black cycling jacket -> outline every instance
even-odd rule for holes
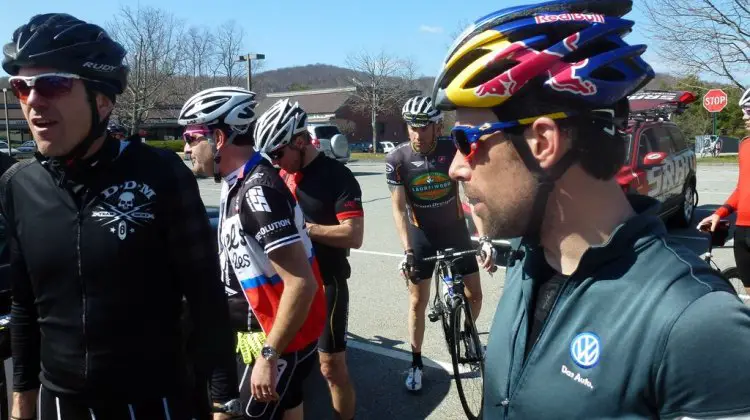
[[[108,138],[101,150],[75,171],[39,158],[17,164],[0,179],[0,203],[8,225],[13,298],[11,334],[14,363],[14,391],[36,389],[40,383],[53,392],[101,400],[133,401],[161,396],[185,384],[186,361],[180,320],[183,295],[187,301],[198,350],[195,362],[199,370],[233,367],[234,349],[217,256],[216,242],[193,175],[176,154],[142,144]],[[229,378],[226,389],[214,389],[214,400],[221,401],[237,396],[237,383]]]

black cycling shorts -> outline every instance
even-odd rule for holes
[[[750,227],[744,226],[736,226],[734,236],[734,244],[733,246],[735,259],[741,280],[746,288],[750,286]]]
[[[316,361],[317,349],[317,342],[314,342],[305,348],[295,352],[282,354],[277,363],[278,371],[276,391],[279,395],[279,400],[270,402],[259,402],[252,398],[250,386],[252,366],[244,364],[241,353],[237,355],[238,375],[240,379],[240,399],[242,403],[242,408],[245,418],[268,420],[279,420],[283,418],[285,410],[295,408],[303,402],[303,386],[305,379],[309,376]]]
[[[432,278],[435,262],[423,262],[423,258],[435,256],[438,249],[452,248],[457,251],[475,248],[473,244],[465,222],[461,219],[453,223],[448,223],[441,229],[428,233],[412,224],[408,224],[408,236],[409,246],[413,249],[415,260],[416,278],[411,281],[416,284],[422,280]],[[466,275],[478,272],[479,268],[475,256],[468,255],[461,258],[456,267],[457,273]]]
[[[327,301],[327,315],[325,327],[319,339],[318,346],[319,351],[327,353],[338,353],[346,350],[346,337],[348,322],[349,298],[349,293],[347,279],[336,276],[329,276],[329,278],[324,280],[324,289]]]
[[[41,386],[39,397],[38,420],[84,420],[89,419],[118,420],[190,420],[194,417],[191,412],[190,399],[183,394],[176,396],[155,399],[130,403],[111,403],[91,401],[87,403],[81,399],[74,397],[58,395]]]

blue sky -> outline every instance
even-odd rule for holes
[[[377,2],[357,0],[295,0],[257,1],[229,0],[154,0],[150,1],[126,0],[113,1],[71,0],[57,0],[53,2],[29,1],[12,13],[0,14],[0,27],[5,33],[0,35],[3,44],[10,39],[13,30],[37,13],[66,12],[82,19],[103,25],[116,15],[120,6],[136,7],[147,4],[169,11],[184,21],[186,26],[201,25],[214,29],[230,18],[245,29],[245,50],[266,54],[265,69],[271,69],[306,64],[321,63],[344,66],[349,53],[365,50],[376,52],[382,50],[413,59],[422,75],[434,76],[452,40],[451,35],[459,33],[467,23],[497,9],[528,2],[515,0],[503,0],[495,2],[458,0],[381,0]],[[637,5],[627,17],[636,21],[635,31],[628,38],[629,43],[649,43],[642,33],[645,21]],[[659,62],[652,48],[645,56],[658,72],[666,69]]]

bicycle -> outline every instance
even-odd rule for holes
[[[710,234],[710,238],[707,252],[700,255],[703,260],[730,283],[734,289],[736,294],[745,302],[750,301],[750,296],[748,296],[738,270],[736,266],[729,267],[722,270],[716,263],[712,251],[714,247],[721,247],[725,245],[729,236],[729,231],[730,223],[727,219],[722,219],[717,226],[716,230],[712,232],[702,228],[701,231]]]
[[[433,277],[435,292],[427,318],[432,322],[440,320],[451,357],[454,375],[460,400],[468,419],[473,420],[482,418],[483,399],[484,348],[479,337],[470,306],[464,293],[463,275],[454,273],[454,269],[459,260],[467,256],[483,255],[481,249],[457,251],[452,248],[438,250],[436,256],[424,258],[423,261],[436,261]],[[465,391],[470,379],[476,379],[477,374],[479,381],[478,389],[480,396],[478,407],[470,405]],[[506,241],[492,241],[499,255],[509,258],[515,253]],[[460,369],[460,365],[468,365],[468,368]]]

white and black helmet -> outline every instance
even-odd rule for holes
[[[232,138],[237,134],[248,134],[257,118],[254,108],[258,104],[255,100],[256,94],[246,89],[235,87],[218,87],[204,90],[194,95],[186,101],[179,114],[178,121],[179,125],[212,125],[222,123],[227,125],[233,132],[229,134]]]
[[[741,98],[739,102],[739,106],[742,108],[750,108],[750,88],[748,88],[744,93]]]
[[[423,127],[428,125],[431,123],[436,123],[442,119],[442,113],[437,109],[433,107],[431,97],[415,96],[406,101],[402,109],[402,117],[410,126],[419,127]]]
[[[307,115],[297,102],[290,103],[289,99],[281,99],[275,103],[259,118],[255,126],[254,133],[255,143],[257,152],[268,154],[288,144],[294,136],[307,130]]]

